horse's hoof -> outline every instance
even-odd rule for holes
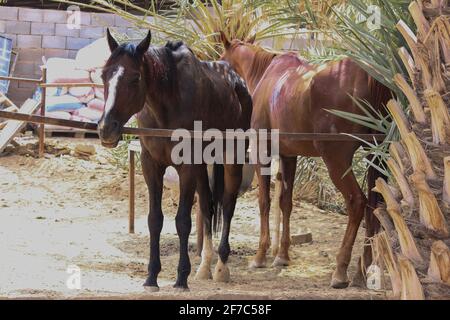
[[[175,291],[179,293],[190,292],[190,289],[186,286],[179,286],[175,284],[174,287]]]
[[[262,268],[266,268],[266,262],[265,258],[264,260],[253,259],[249,264],[249,268],[252,269]]]
[[[331,283],[331,287],[335,289],[344,289],[348,287],[349,283],[347,280],[347,282],[343,282],[333,279],[332,279]]]
[[[272,255],[273,257],[277,257],[278,253],[278,248],[276,247],[275,246],[272,250]]]
[[[159,288],[157,284],[156,280],[151,280],[150,277],[147,277],[147,278],[143,285],[145,290],[148,292],[155,292],[159,291]]]
[[[230,280],[230,272],[228,266],[225,264],[224,264],[219,260],[215,268],[213,279],[216,282],[229,282]]]
[[[209,267],[204,267],[200,266],[196,273],[195,278],[197,280],[208,280],[212,279],[212,275],[211,271]]]
[[[340,289],[347,288],[349,284],[349,282],[348,278],[346,274],[343,275],[345,276],[340,276],[335,273],[334,271],[331,282],[331,287],[336,289]]]
[[[153,293],[156,292],[157,292],[161,289],[157,286],[145,286],[144,284],[144,287],[145,291]]]
[[[289,266],[290,263],[288,259],[277,256],[276,256],[272,264],[272,267],[284,267]]]
[[[366,282],[364,279],[364,278],[361,273],[357,273],[353,278],[350,284],[350,287],[355,287],[365,289],[367,288],[366,283]]]

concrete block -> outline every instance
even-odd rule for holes
[[[51,23],[67,23],[67,15],[68,17],[67,11],[59,10],[43,10],[44,14],[43,19],[44,22]]]
[[[22,48],[40,48],[42,44],[42,38],[41,36],[33,35],[17,35],[17,47]]]
[[[133,39],[142,39],[146,36],[148,31],[146,30],[141,30],[134,28],[128,28],[126,33],[128,37],[132,38]]]
[[[85,25],[89,26],[91,23],[91,14],[87,12],[80,12],[80,19],[81,25]]]
[[[19,21],[21,21],[42,22],[44,13],[43,11],[39,9],[19,8],[19,12],[18,17]]]
[[[19,48],[18,50],[19,54],[18,56],[19,60],[18,60],[20,64],[23,61],[34,61],[32,62],[40,61],[42,60],[42,56],[44,56],[44,50],[41,48],[31,48],[23,49]]]
[[[110,27],[115,25],[115,15],[107,13],[91,13],[91,25],[93,26]]]
[[[18,8],[16,7],[10,7],[0,6],[0,16],[2,20],[11,20],[16,21],[18,18]]]
[[[66,37],[60,36],[43,36],[42,45],[43,48],[60,49],[65,49],[66,45]]]
[[[6,33],[13,34],[17,34],[28,35],[30,34],[31,26],[31,22],[21,21],[6,21]]]
[[[17,63],[15,69],[14,73],[15,75],[24,76],[34,75],[35,66],[35,62],[33,61],[22,61],[19,63]]]
[[[6,33],[6,21],[0,21],[0,33],[2,34]]]
[[[66,49],[73,50],[78,50],[86,46],[92,42],[92,40],[90,39],[83,38],[67,37]]]
[[[79,37],[80,31],[79,29],[69,29],[66,23],[63,24],[57,23],[55,25],[55,35],[58,36],[64,36],[75,37]]]
[[[291,235],[291,244],[294,245],[298,245],[312,242],[312,233],[308,230],[299,230],[299,232]]]
[[[115,18],[114,26],[119,27],[128,27],[132,26],[132,23],[125,19],[121,17],[116,15]]]
[[[53,23],[49,23],[45,22],[44,23],[36,22],[32,22],[31,25],[31,34],[36,35],[55,35],[55,26]]]
[[[80,30],[80,37],[82,38],[93,39],[97,39],[103,37],[105,34],[105,28],[103,27],[95,27],[83,26]]]
[[[69,51],[64,49],[58,49],[46,48],[48,49],[44,49],[44,55],[47,59],[55,57],[62,58],[68,58]]]

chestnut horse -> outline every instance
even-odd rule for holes
[[[197,59],[188,47],[181,42],[169,42],[163,47],[150,47],[151,31],[137,46],[129,43],[119,45],[107,30],[107,40],[112,53],[102,71],[105,95],[105,111],[99,123],[99,134],[103,145],[107,147],[116,147],[120,138],[122,128],[133,115],[137,114],[138,126],[144,128],[184,129],[194,130],[194,121],[200,120],[204,129],[212,128],[220,130],[249,128],[252,108],[251,98],[243,80],[224,62],[204,62]],[[210,266],[213,252],[212,241],[212,219],[217,217],[219,205],[222,204],[223,225],[222,238],[218,249],[219,257],[213,278],[218,281],[229,281],[229,271],[227,264],[230,248],[228,240],[231,222],[242,177],[242,164],[227,160],[225,164],[214,164],[218,170],[214,180],[214,187],[210,188],[206,165],[202,158],[199,165],[193,153],[187,161],[181,162],[171,152],[178,143],[172,139],[152,137],[139,137],[142,148],[141,158],[144,177],[149,190],[149,207],[148,224],[150,235],[150,258],[148,268],[148,276],[144,284],[150,291],[159,290],[157,278],[161,269],[160,252],[160,235],[163,225],[163,214],[161,204],[163,188],[163,177],[167,166],[174,166],[179,176],[179,203],[175,221],[180,243],[180,255],[177,279],[174,287],[184,290],[188,289],[187,279],[191,269],[188,251],[188,239],[191,229],[191,211],[195,192],[198,191],[200,209],[203,215],[206,241],[203,241],[202,263],[197,274],[200,279],[211,278]]]
[[[237,40],[230,41],[221,33],[222,41],[225,48],[222,59],[230,63],[239,75],[244,78],[253,97],[253,109],[251,125],[252,129],[278,129],[282,132],[313,133],[345,133],[356,134],[373,133],[370,129],[331,114],[325,109],[335,109],[358,114],[363,113],[351,97],[366,100],[379,111],[391,96],[390,91],[372,78],[360,67],[348,58],[322,66],[313,66],[293,53],[275,54],[267,51],[258,46]],[[297,160],[297,156],[321,157],[326,164],[331,180],[344,197],[348,214],[348,223],[340,249],[337,255],[337,267],[332,276],[331,286],[335,288],[343,288],[348,286],[347,268],[351,259],[351,253],[360,223],[364,215],[366,220],[366,237],[372,236],[378,227],[372,212],[379,196],[370,191],[369,202],[360,187],[351,168],[354,153],[362,145],[361,141],[340,142],[322,141],[295,141],[281,138],[279,143],[281,186],[275,189],[281,191],[275,205],[281,207],[283,228],[280,245],[273,249],[276,256],[273,265],[283,266],[288,265],[290,240],[289,223],[292,206],[292,194]],[[259,248],[250,267],[266,267],[266,252],[270,246],[269,223],[270,197],[270,176],[260,174],[261,166],[257,166],[259,185],[259,206],[261,218],[261,226]],[[373,187],[377,172],[371,167],[368,174],[369,190]],[[371,248],[366,244],[363,257],[366,266],[371,263]],[[363,276],[361,266],[353,280],[355,285],[362,285]]]

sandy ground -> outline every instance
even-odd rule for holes
[[[178,258],[178,239],[176,233],[174,219],[177,207],[177,190],[170,186],[166,188],[163,204],[165,219],[161,242],[162,268],[159,279],[161,290],[157,293],[148,293],[142,287],[146,274],[149,252],[147,222],[146,218],[148,203],[147,190],[142,176],[138,175],[136,183],[136,234],[127,234],[128,188],[127,172],[119,170],[110,164],[101,156],[106,151],[92,139],[98,154],[88,161],[68,155],[57,157],[48,154],[43,160],[13,154],[0,159],[0,298],[111,298],[116,297],[132,299],[202,299],[241,298],[264,299],[385,299],[385,293],[353,288],[340,290],[330,289],[329,283],[335,263],[335,256],[346,225],[346,217],[332,212],[326,212],[306,203],[294,202],[291,226],[293,234],[301,228],[309,228],[313,235],[313,243],[291,247],[292,265],[286,268],[271,268],[252,270],[247,269],[249,260],[257,250],[259,222],[257,206],[257,189],[252,190],[239,199],[232,225],[230,267],[233,281],[226,284],[209,281],[196,281],[193,275],[201,259],[195,255],[195,226],[190,238],[191,260],[193,272],[189,278],[190,292],[178,293],[171,287],[175,281]],[[81,272],[81,289],[69,289],[67,283],[71,278],[71,266],[76,266]],[[350,271],[351,276],[355,269],[356,257],[361,252],[362,230],[360,230]],[[76,139],[64,139],[65,143],[76,143]],[[269,266],[273,258],[269,256]]]

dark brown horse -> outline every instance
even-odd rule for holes
[[[346,59],[319,67],[310,64],[293,53],[279,54],[270,53],[255,45],[237,40],[229,41],[222,32],[222,39],[225,49],[222,59],[226,61],[245,79],[253,98],[253,109],[251,127],[255,129],[278,129],[282,132],[327,133],[338,133],[342,132],[356,134],[371,133],[370,129],[331,114],[325,109],[335,109],[353,113],[362,113],[351,97],[367,100],[379,111],[391,96],[388,89],[377,82],[352,60]],[[290,243],[289,223],[292,206],[292,192],[297,160],[297,156],[322,157],[328,169],[331,180],[344,197],[348,214],[348,222],[342,244],[337,256],[337,267],[332,277],[331,285],[336,288],[342,288],[348,285],[347,269],[350,261],[353,246],[361,220],[365,213],[367,238],[372,236],[378,227],[371,211],[377,196],[371,192],[368,200],[358,184],[353,171],[346,172],[351,166],[354,153],[361,146],[362,142],[295,141],[281,139],[279,145],[281,178],[280,195],[275,204],[281,206],[283,229],[280,246],[273,249],[276,254],[274,265],[288,265],[289,261],[288,251]],[[260,174],[261,165],[257,169],[259,184],[259,204],[261,219],[261,228],[259,248],[251,267],[264,267],[266,263],[266,252],[270,246],[269,225],[270,195],[270,176]],[[369,168],[369,191],[373,186],[376,173],[374,169]],[[371,261],[370,248],[365,246],[364,261],[367,266]],[[361,284],[363,270],[359,269],[357,275],[354,279],[355,284]]]
[[[241,128],[245,130],[249,128],[252,108],[251,98],[242,79],[228,67],[227,63],[209,63],[198,60],[187,46],[180,42],[169,42],[163,47],[150,47],[151,33],[137,46],[129,43],[119,45],[107,30],[107,39],[112,53],[103,70],[102,76],[105,87],[105,111],[99,123],[99,132],[103,146],[116,147],[121,136],[121,130],[127,121],[136,113],[139,127],[194,130],[194,121],[201,120],[203,129],[214,128],[220,130]],[[230,278],[227,262],[230,251],[228,240],[231,221],[242,176],[242,165],[234,164],[218,164],[212,190],[209,185],[206,164],[194,162],[196,154],[192,154],[187,161],[178,161],[187,154],[173,156],[173,149],[178,143],[169,139],[150,137],[141,137],[142,153],[141,158],[143,171],[149,192],[149,206],[148,225],[150,233],[150,259],[148,269],[148,278],[143,285],[153,290],[158,290],[157,278],[161,269],[159,240],[163,224],[163,214],[161,204],[163,188],[163,176],[168,166],[174,166],[178,172],[180,192],[178,210],[176,216],[176,227],[180,242],[180,256],[177,279],[174,288],[188,289],[187,279],[191,269],[188,251],[188,239],[191,229],[191,210],[196,189],[199,195],[199,202],[205,225],[205,238],[202,256],[204,256],[197,276],[202,279],[211,277],[210,265],[213,253],[211,232],[213,215],[217,215],[219,202],[223,205],[223,229],[219,250],[219,257],[214,276],[216,281],[226,281]]]

